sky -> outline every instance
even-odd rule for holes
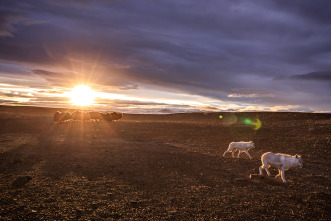
[[[208,0],[204,1],[174,0],[94,0],[48,0],[40,1],[0,0],[0,105],[30,105],[46,107],[55,107],[76,108],[68,96],[73,87],[81,84],[87,85],[95,91],[97,95],[90,109],[119,111],[126,113],[165,113],[207,111],[276,111],[331,112],[331,2],[322,0]]]

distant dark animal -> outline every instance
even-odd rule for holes
[[[97,112],[92,112],[94,111],[90,112],[90,119],[96,121],[103,121],[102,114],[103,113]]]
[[[67,121],[71,119],[71,113],[69,112],[63,112],[57,111],[54,115],[54,122],[57,123],[63,122]]]
[[[82,120],[82,112],[76,111],[72,113],[71,116],[72,120],[77,121],[78,121]]]
[[[57,123],[61,122],[62,120],[62,112],[58,111],[54,114],[54,122]]]
[[[110,113],[103,113],[102,116],[103,116],[103,120],[107,122],[112,122],[113,120],[113,119]]]
[[[113,112],[112,114],[111,112],[111,116],[113,120],[113,121],[117,121],[121,119],[122,119],[123,115],[122,113]]]
[[[111,122],[120,120],[123,116],[123,114],[114,112],[110,113],[94,112],[92,111],[90,112],[76,111],[72,113],[70,112],[63,112],[57,111],[54,115],[54,122],[58,123],[67,121],[71,120],[76,121],[102,121]]]
[[[76,111],[72,113],[71,118],[75,121],[91,121],[91,119],[100,119],[100,117],[95,114],[97,112],[86,112],[80,111]]]
[[[300,155],[291,156],[291,155],[279,153],[276,154],[269,152],[265,153],[261,156],[262,165],[259,169],[260,175],[262,175],[263,171],[263,169],[265,169],[268,175],[269,176],[270,176],[270,172],[269,172],[268,168],[272,166],[278,168],[279,174],[274,178],[276,178],[281,175],[281,178],[284,183],[286,182],[285,178],[285,174],[284,171],[289,169],[293,167],[303,167],[303,164],[302,159]]]
[[[85,121],[90,121],[91,120],[90,113],[88,112],[83,112],[82,116],[82,120]]]
[[[71,120],[71,112],[65,112],[64,114],[63,121],[66,121]]]

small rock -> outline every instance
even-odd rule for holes
[[[14,159],[16,160],[12,160],[11,163],[14,164],[18,164],[22,163],[22,160],[20,159]]]
[[[131,201],[130,204],[132,207],[137,207],[138,206],[138,202],[136,201]]]
[[[12,187],[14,188],[18,188],[23,186],[29,182],[31,182],[29,181],[33,178],[30,176],[20,176],[12,183]]]
[[[107,192],[105,196],[104,195],[103,199],[108,200],[113,200],[114,198],[114,194],[110,192]]]
[[[92,203],[91,206],[95,211],[99,206],[99,204],[97,203]]]
[[[103,212],[97,212],[97,215],[102,218],[108,218],[111,216],[107,213]]]
[[[118,219],[122,218],[122,215],[116,213],[109,216],[114,219]]]
[[[250,174],[250,179],[262,179],[265,177],[259,174]]]
[[[82,216],[83,212],[81,209],[76,209],[76,217],[79,218]]]
[[[171,215],[175,215],[177,212],[177,210],[171,210],[173,211],[169,211],[170,216]]]

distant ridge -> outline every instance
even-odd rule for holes
[[[295,116],[296,115],[309,115],[313,116],[316,115],[331,115],[331,113],[325,113],[303,112],[283,112],[261,111],[249,111],[245,112],[229,111],[230,110],[216,112],[210,111],[203,111],[181,112],[177,112],[173,110],[167,109],[162,109],[155,113],[123,113],[129,115],[184,115],[197,115],[214,116],[218,116],[221,114],[236,114],[242,116],[250,116],[267,115],[269,116],[281,114],[287,115],[287,114]],[[48,116],[53,115],[57,111],[62,111],[60,112],[69,111],[71,112],[79,110],[89,111],[93,111],[92,109],[66,108],[43,107],[33,106],[14,106],[0,105],[0,114],[15,114],[23,116],[43,116],[47,115]],[[113,112],[117,111],[108,110],[106,111]]]

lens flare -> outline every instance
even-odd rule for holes
[[[219,119],[221,119],[221,121],[220,122],[226,126],[228,126],[234,124],[238,122],[238,116],[237,118],[236,114],[232,113],[224,113],[221,115],[219,115]]]
[[[259,118],[255,118],[241,117],[239,115],[239,117],[234,113],[223,113],[217,116],[220,120],[220,124],[221,123],[225,126],[237,125],[241,125],[243,124],[249,126],[254,130],[257,130],[261,128],[262,124],[262,123]]]
[[[254,124],[255,126],[254,130],[257,130],[261,128],[262,126],[262,121],[261,123],[260,119],[256,118],[256,120]]]
[[[259,118],[249,119],[251,118],[245,118],[243,121],[243,123],[247,125],[251,125],[255,131],[256,130],[257,130],[261,128],[262,124],[262,123]]]
[[[249,125],[252,124],[252,120],[248,118],[246,118],[245,120],[244,118],[244,123]]]

